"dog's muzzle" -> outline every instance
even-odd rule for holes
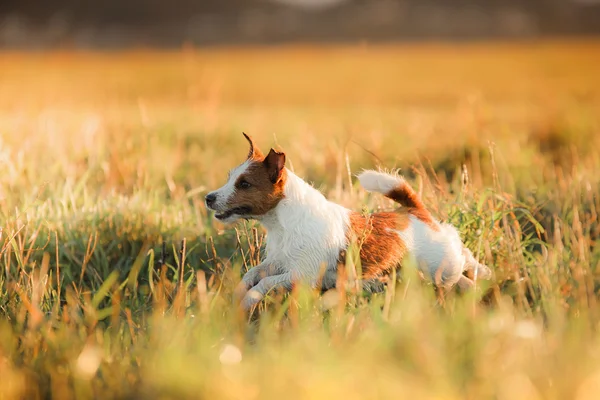
[[[244,216],[250,214],[251,210],[251,208],[247,206],[242,206],[240,207],[236,207],[223,212],[217,213],[215,214],[215,218],[222,220],[226,219],[234,215]]]

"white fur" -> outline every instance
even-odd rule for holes
[[[463,245],[455,228],[447,224],[438,224],[440,229],[436,231],[422,221],[413,216],[410,216],[410,224],[407,229],[400,231],[396,231],[405,244],[408,252],[413,256],[419,269],[430,279],[443,287],[450,287],[457,283],[464,270],[465,262],[465,257],[462,251]]]
[[[307,280],[311,285],[315,283],[324,262],[328,268],[336,267],[340,249],[346,246],[346,230],[349,225],[349,210],[335,203],[328,201],[323,194],[287,169],[287,179],[284,191],[284,198],[271,212],[259,219],[267,231],[265,263],[277,265],[281,271],[292,271],[297,278]]]
[[[397,187],[405,184],[405,181],[403,177],[373,170],[366,170],[357,176],[357,177],[362,187],[366,190],[372,192],[377,192],[385,194]]]

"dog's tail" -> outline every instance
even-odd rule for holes
[[[363,188],[370,192],[377,192],[382,194],[386,197],[406,207],[417,211],[424,216],[431,217],[429,212],[413,188],[407,183],[403,177],[373,170],[366,170],[359,174],[358,178]]]

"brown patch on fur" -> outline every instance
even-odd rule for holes
[[[273,184],[276,184],[279,179],[284,171],[285,161],[286,157],[284,152],[278,152],[273,149],[271,149],[267,156],[263,159],[263,164],[266,168],[270,179]]]
[[[406,207],[408,213],[414,216],[429,226],[435,231],[439,231],[439,227],[434,220],[431,214],[412,187],[411,187],[405,182],[388,192],[385,196]]]
[[[347,234],[348,242],[360,248],[359,252],[363,279],[366,280],[385,275],[399,266],[406,252],[406,248],[404,243],[395,231],[405,230],[410,225],[409,213],[402,210],[398,212],[382,212],[365,215],[355,212],[350,212],[350,228]],[[346,260],[346,249],[340,253],[340,263],[344,264]]]
[[[278,153],[271,150],[268,156],[262,160],[253,158],[253,161],[242,175],[240,175],[235,183],[236,191],[228,203],[228,208],[249,207],[248,215],[257,216],[263,215],[276,207],[279,202],[284,198],[284,189],[287,177],[281,158],[282,153]],[[250,184],[246,188],[244,184]]]

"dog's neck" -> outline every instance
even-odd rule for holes
[[[307,220],[318,218],[326,218],[328,212],[331,207],[341,207],[336,204],[329,202],[323,194],[311,185],[287,169],[286,172],[287,177],[284,189],[284,198],[279,202],[275,208],[257,219],[268,231],[276,232],[300,225]]]

